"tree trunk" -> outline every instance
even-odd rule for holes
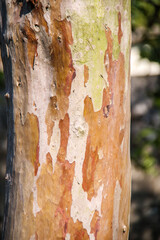
[[[130,118],[130,87],[129,68],[130,46],[130,0],[35,0],[1,0],[2,24],[1,31],[2,53],[7,89],[6,97],[8,102],[8,147],[4,233],[4,240],[47,240],[57,239],[76,240],[86,239],[94,240],[127,239],[129,228],[130,194],[130,163],[129,140]]]

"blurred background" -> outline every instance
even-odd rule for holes
[[[130,236],[130,240],[160,240],[160,0],[132,0],[132,6],[131,10],[132,18],[132,39],[131,62],[131,111],[132,115],[131,120],[131,149],[132,171],[132,194],[131,215]]]
[[[131,90],[131,109],[132,113],[131,122],[131,149],[132,171],[132,196],[131,213],[130,236],[130,240],[160,240],[160,0],[132,0],[132,7],[131,11],[132,15],[132,39],[131,62],[131,81],[132,85]],[[2,64],[0,59],[0,234],[1,236],[4,206],[4,194],[5,172],[5,166],[7,146],[7,138],[6,102],[4,98],[5,90],[5,84]]]

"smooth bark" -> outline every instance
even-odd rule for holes
[[[1,0],[1,28],[2,56],[7,87],[8,117],[8,149],[6,182],[6,195],[4,229],[3,239],[8,240],[14,239],[19,240],[79,239],[114,240],[127,239],[129,230],[130,200],[130,151],[129,147],[130,129],[130,82],[129,69],[130,47],[130,0],[56,0],[22,0]]]

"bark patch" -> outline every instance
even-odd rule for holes
[[[32,163],[34,167],[34,172],[36,176],[37,174],[37,173],[39,165],[39,124],[37,116],[33,114],[29,114],[28,112],[23,128],[22,126],[23,135],[22,142],[23,140],[22,147],[23,145],[23,150],[27,159],[28,160]]]
[[[97,167],[98,161],[99,163],[98,148],[97,148],[94,150],[91,145],[91,140],[90,135],[87,140],[87,144],[86,148],[85,159],[83,165],[83,182],[82,186],[84,190],[88,192],[88,198],[90,201],[92,197],[96,195],[96,193],[94,185],[95,181],[94,182]]]
[[[99,212],[96,210],[93,216],[91,223],[91,233],[94,233],[95,239],[95,240],[99,239],[97,237],[98,232],[100,229],[100,219]]]
[[[28,59],[30,64],[33,69],[34,65],[34,62],[35,56],[37,53],[37,44],[38,44],[34,30],[31,28],[29,20],[26,18],[24,26],[22,30],[23,35],[25,36],[23,37],[26,37],[28,41],[27,44]]]
[[[84,65],[84,85],[86,88],[86,85],[89,79],[89,69],[87,65]]]
[[[34,30],[31,28],[29,20],[26,18],[24,26],[22,30],[22,32],[24,36],[25,37],[26,37],[28,41],[27,40],[27,45],[28,59],[30,64],[33,69],[34,67],[35,54],[36,56],[37,54],[37,44],[38,44]]]
[[[66,235],[68,230],[68,226],[70,218],[70,214],[72,199],[71,192],[74,174],[75,163],[70,164],[66,159],[66,153],[68,141],[69,131],[69,117],[67,113],[64,119],[59,121],[59,126],[61,134],[61,139],[59,151],[57,157],[57,161],[54,168],[54,172],[53,174],[52,162],[52,158],[49,152],[46,156],[47,163],[42,165],[41,173],[37,181],[38,197],[38,204],[42,210],[37,214],[36,223],[37,221],[37,232],[40,240],[49,238],[54,239],[55,237],[60,239],[64,239]],[[49,230],[48,227],[48,222],[50,222]],[[47,186],[43,189],[42,186]],[[48,231],[45,230],[48,229]]]
[[[112,222],[114,211],[114,206],[113,202],[114,196],[114,190],[116,185],[116,181],[120,181],[121,187],[128,183],[125,182],[127,178],[123,177],[126,166],[126,158],[124,159],[128,152],[127,148],[121,149],[120,145],[127,130],[121,128],[126,124],[124,109],[124,104],[125,96],[124,98],[125,82],[125,64],[123,55],[121,51],[117,60],[113,60],[113,42],[111,29],[107,28],[106,31],[107,45],[107,49],[105,53],[104,62],[108,77],[108,84],[103,91],[103,96],[101,109],[96,112],[94,111],[92,99],[87,96],[84,101],[84,116],[89,128],[88,136],[87,140],[85,158],[83,164],[83,181],[82,185],[85,192],[87,192],[87,196],[89,200],[96,196],[99,188],[103,184],[104,186],[102,196],[102,202],[101,209],[102,215],[100,219],[96,213],[91,223],[91,230],[98,239],[110,239],[113,233]],[[119,198],[120,208],[125,209],[125,205]],[[118,220],[120,225],[123,221],[124,215],[121,215]],[[126,196],[125,189],[122,189],[122,196]],[[103,154],[100,158],[98,153],[103,149]],[[107,229],[106,228],[106,222],[108,222]]]
[[[54,125],[54,121],[57,120],[63,119],[68,110],[69,102],[68,98],[70,94],[72,81],[75,77],[75,70],[73,66],[72,57],[70,47],[73,43],[72,32],[71,27],[71,23],[66,20],[58,21],[55,18],[52,23],[52,32],[54,33],[52,36],[52,43],[50,47],[51,59],[51,64],[53,65],[55,72],[53,80],[52,88],[54,96],[50,98],[50,102],[49,102],[45,121],[47,126],[48,140],[48,144],[50,144],[50,140],[52,135]]]
[[[36,0],[32,0],[32,4],[33,3],[35,7],[32,11],[32,16],[34,20],[35,22],[36,20],[36,24],[41,28],[42,27],[44,27],[47,34],[49,31],[47,23],[44,17],[44,13],[42,5],[40,1]]]

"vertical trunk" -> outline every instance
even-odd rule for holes
[[[2,25],[1,29],[2,43],[2,55],[8,91],[7,97],[9,108],[8,118],[9,122],[6,197],[6,203],[4,227],[4,239],[38,240],[59,239],[81,240],[94,239],[98,240],[113,239],[128,239],[129,224],[130,194],[130,164],[129,141],[130,115],[130,92],[129,69],[130,41],[130,0],[59,0],[55,1],[51,0],[2,0],[1,4],[2,14]]]

